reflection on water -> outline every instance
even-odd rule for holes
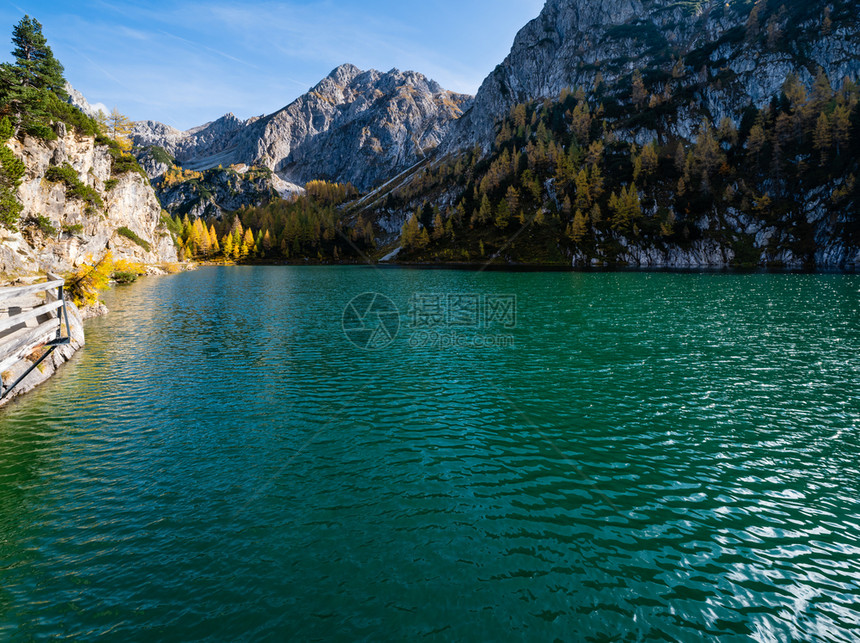
[[[860,277],[843,275],[549,274],[389,271],[353,268],[234,268],[149,279],[109,294],[111,315],[88,324],[88,346],[53,381],[0,414],[0,639],[23,640],[56,636],[142,640],[225,640],[363,638],[697,640],[701,638],[846,641],[860,624],[860,426]],[[518,318],[511,347],[411,347],[405,332],[385,351],[360,351],[341,332],[343,308],[358,294],[375,291],[389,296],[405,317],[413,293],[517,295]]]

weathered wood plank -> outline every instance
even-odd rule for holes
[[[24,357],[31,350],[37,346],[54,338],[55,333],[60,327],[60,321],[57,317],[35,328],[29,329],[25,332],[16,336],[9,342],[0,346],[0,372],[5,371]]]
[[[4,301],[31,294],[35,294],[43,291],[55,289],[65,284],[63,280],[56,280],[43,283],[26,286],[4,288],[0,288],[0,301]]]
[[[44,305],[29,311],[25,312],[6,318],[0,320],[0,333],[26,322],[51,312],[63,306],[63,300],[58,300]]]

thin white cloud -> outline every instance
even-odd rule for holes
[[[147,32],[121,25],[118,28],[120,32],[124,37],[129,38],[140,41],[147,41],[151,40],[151,34]]]
[[[158,33],[166,37],[174,39],[184,43],[194,50],[203,49],[231,61],[236,62],[254,69],[258,69],[258,67],[244,60],[204,44],[190,40],[168,32],[164,30],[159,30]]]
[[[133,91],[132,87],[124,83],[120,80],[105,67],[96,62],[86,54],[74,47],[70,47],[71,50],[76,52],[80,57],[89,62],[92,67],[102,73],[106,77],[116,84],[129,90]]]
[[[27,14],[27,12],[23,9],[17,5],[7,0],[7,3],[15,9],[21,14]]]

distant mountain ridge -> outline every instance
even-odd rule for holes
[[[348,181],[364,190],[418,162],[439,145],[456,119],[471,106],[473,97],[444,90],[439,84],[416,72],[393,70],[384,74],[375,70],[363,71],[348,63],[337,68],[307,93],[274,114],[241,121],[231,113],[215,121],[184,132],[155,121],[137,122],[132,139],[139,148],[162,147],[184,167],[197,170],[236,164],[266,166],[293,183],[302,184],[315,179]]]

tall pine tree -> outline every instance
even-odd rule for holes
[[[45,89],[53,92],[60,98],[64,100],[68,98],[65,88],[65,80],[63,76],[64,68],[55,57],[42,32],[42,25],[35,19],[26,16],[14,27],[12,41],[14,47],[12,54],[15,58],[14,70],[21,86],[37,89]]]
[[[0,109],[14,118],[18,126],[40,136],[50,136],[51,107],[58,101],[67,99],[62,65],[56,60],[42,32],[42,25],[36,20],[26,16],[14,27],[12,41],[14,48],[12,52],[16,62],[0,64]]]

